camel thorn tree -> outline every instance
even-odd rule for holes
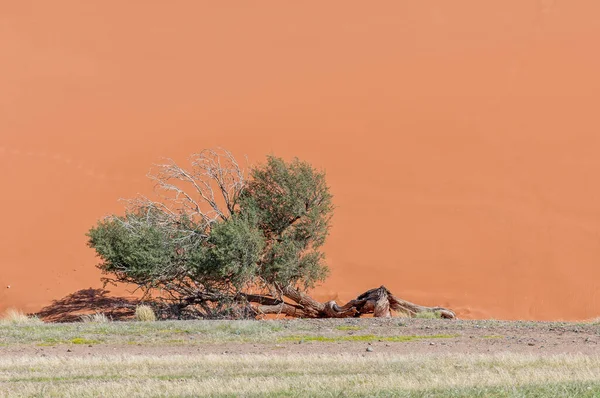
[[[132,283],[168,310],[168,316],[183,318],[244,318],[270,314],[282,314],[293,317],[354,317],[371,313],[377,317],[390,317],[393,310],[412,317],[421,312],[434,312],[444,318],[456,318],[451,310],[439,307],[425,307],[399,299],[383,286],[368,291],[342,306],[332,301],[324,303],[315,300],[306,293],[329,274],[321,249],[328,234],[334,207],[324,173],[316,170],[308,163],[295,159],[289,162],[270,155],[264,164],[245,170],[227,150],[214,149],[191,155],[189,168],[183,168],[172,160],[156,165],[149,174],[155,185],[155,199],[142,196],[127,201],[124,216],[110,215],[88,231],[89,246],[95,249],[101,261],[98,265],[105,275],[105,282]]]

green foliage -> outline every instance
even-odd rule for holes
[[[97,266],[113,280],[136,284],[145,289],[160,289],[174,297],[183,297],[200,293],[233,298],[250,286],[259,286],[274,289],[289,286],[304,290],[325,279],[328,272],[321,249],[328,234],[333,209],[332,198],[325,180],[325,174],[316,170],[309,164],[296,159],[290,162],[270,156],[265,164],[251,169],[249,181],[231,179],[231,169],[223,169],[228,179],[216,181],[220,173],[188,173],[169,164],[168,173],[158,175],[163,189],[176,192],[175,200],[167,198],[157,202],[145,201],[132,201],[124,216],[111,216],[101,221],[88,232],[88,245],[95,249],[102,262]],[[230,197],[235,197],[235,205],[227,205],[227,211],[216,210],[217,217],[211,217],[194,204],[203,200],[214,210],[219,199],[206,200],[205,191],[182,194],[171,180],[177,178],[189,183],[188,175],[196,179],[192,184],[196,188],[208,187],[217,182],[225,202]],[[233,194],[221,188],[225,182],[238,189]],[[184,206],[175,206],[180,196],[189,199]]]
[[[235,214],[225,221],[216,224],[213,228],[207,241],[207,246],[201,251],[193,252],[190,263],[194,278],[199,281],[209,278],[215,281],[228,281],[237,289],[241,289],[246,284],[252,281],[257,273],[257,265],[261,253],[265,245],[264,237],[251,220],[243,215]]]
[[[242,212],[254,215],[261,231],[270,244],[266,246],[260,276],[268,282],[283,285],[292,285],[305,289],[311,287],[317,282],[324,280],[328,272],[327,268],[323,263],[324,255],[318,250],[324,243],[329,231],[329,223],[333,212],[332,197],[326,184],[324,173],[316,171],[308,163],[295,159],[289,163],[270,155],[266,165],[252,169],[252,178],[241,198]]]
[[[295,238],[306,242],[310,240],[317,245],[322,245],[327,234],[327,228],[330,214],[333,209],[331,202],[331,196],[325,181],[325,174],[317,172],[308,163],[295,159],[289,163],[269,155],[267,164],[252,170],[252,178],[242,198],[242,206],[252,208],[257,214],[261,228],[266,235],[281,236],[292,226]]]
[[[101,221],[87,233],[89,238],[88,244],[95,249],[98,255],[103,261],[98,267],[107,274],[115,274],[120,280],[146,286],[151,286],[165,280],[178,277],[181,273],[189,255],[190,249],[197,248],[197,242],[191,239],[184,240],[183,232],[176,229],[169,228],[159,223],[155,217],[150,217],[141,209],[137,209],[133,212],[129,212],[123,217],[110,217]]]

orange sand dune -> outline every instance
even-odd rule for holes
[[[320,297],[346,299],[382,283],[408,300],[455,307],[462,317],[549,319],[579,319],[600,316],[600,101],[599,2],[593,0],[393,1],[372,3],[356,1],[285,2],[116,1],[2,1],[0,13],[0,310],[12,306],[31,312],[78,289],[100,286],[94,253],[85,246],[85,231],[106,213],[122,210],[117,200],[149,189],[144,177],[151,163],[166,155],[183,161],[190,151],[220,145],[257,163],[269,152],[286,157],[296,155],[326,170],[338,207],[327,252],[333,275],[317,292]]]

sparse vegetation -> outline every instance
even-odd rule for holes
[[[139,305],[136,307],[135,314],[135,318],[137,321],[146,322],[153,322],[157,319],[153,309],[150,306],[146,305]]]
[[[414,335],[401,333],[386,326],[377,328],[377,334],[371,333],[366,334],[354,329],[355,335],[348,335],[344,325],[333,324],[325,328],[321,325],[272,321],[165,321],[161,322],[90,322],[75,324],[48,324],[40,323],[23,326],[0,325],[0,344],[34,344],[48,346],[73,343],[80,340],[94,341],[98,344],[124,344],[169,345],[176,341],[180,343],[184,341],[190,345],[212,342],[254,342],[261,343],[273,341],[292,342],[304,341],[309,342],[371,342],[375,341],[402,342],[425,339],[455,338],[457,334]]]
[[[9,396],[165,396],[251,396],[311,396],[486,397],[597,396],[600,392],[600,359],[596,345],[599,327],[591,324],[482,321],[398,320],[392,319],[248,321],[195,321],[128,322],[51,324],[0,323],[0,391]],[[549,354],[541,345],[543,333],[556,335],[553,342],[578,340],[584,354]],[[458,354],[455,350],[466,343],[480,346],[479,354]],[[488,348],[504,349],[509,343],[521,350],[518,354],[488,353]],[[494,339],[506,335],[506,342]],[[549,340],[543,344],[555,347]],[[520,334],[516,342],[513,334]]]
[[[14,309],[8,309],[5,313],[3,318],[0,319],[0,323],[14,324],[19,325],[29,325],[44,324],[38,317],[34,316],[29,316],[25,314],[21,311]]]
[[[110,320],[105,314],[101,313],[96,313],[92,314],[85,314],[80,317],[81,321],[85,323],[106,323],[110,322]]]
[[[141,356],[122,355],[107,357],[81,357],[68,360],[35,356],[0,357],[0,388],[10,396],[100,396],[141,397],[159,395],[165,397],[198,396],[227,397],[235,396],[258,397],[342,396],[351,397],[367,396],[376,397],[514,397],[571,396],[596,397],[600,392],[600,358],[587,356],[493,355],[430,355],[395,356],[309,355],[266,356],[262,355],[212,355],[184,356],[177,355]]]
[[[414,315],[415,318],[424,319],[439,319],[443,317],[439,311],[423,311],[425,312],[420,312]]]
[[[301,341],[305,342],[309,342],[313,341],[318,342],[341,342],[345,341],[352,342],[373,342],[377,341],[382,342],[407,342],[416,340],[433,339],[449,339],[459,337],[459,335],[407,335],[385,336],[380,336],[368,334],[369,335],[334,336],[336,337],[322,336],[288,336],[280,338],[279,341],[284,342],[297,342]]]
[[[360,326],[345,325],[341,325],[336,327],[337,330],[348,331],[356,331],[361,330],[364,328]]]
[[[77,337],[70,340],[71,343],[74,344],[78,345],[87,344],[96,344],[101,342],[98,340],[94,340]]]

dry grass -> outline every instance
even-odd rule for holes
[[[137,321],[149,322],[153,322],[157,320],[155,314],[151,306],[145,305],[140,305],[136,307],[135,313],[135,317]]]
[[[110,322],[110,320],[105,314],[101,313],[95,313],[93,314],[86,314],[81,316],[80,318],[82,322],[87,323],[106,323]]]
[[[450,323],[433,320],[368,320],[216,321],[111,322],[105,323],[35,324],[0,323],[0,348],[8,347],[5,352],[0,351],[0,396],[87,397],[141,397],[250,396],[438,397],[516,397],[573,396],[600,397],[600,357],[592,355],[553,355],[541,352],[534,354],[422,354],[416,355],[396,354],[390,349],[365,353],[366,342],[381,340],[382,344],[416,344],[423,339],[443,338],[435,347],[452,342],[457,331],[464,335],[483,326],[490,327],[481,340],[495,338],[493,326],[505,326],[512,333],[546,331],[552,327],[562,331],[593,336],[600,332],[597,326],[584,324],[454,321]],[[299,348],[284,355],[269,355],[270,350],[257,350],[263,354],[207,354],[192,348],[195,344],[273,343],[294,344],[299,339],[311,347],[310,354]],[[360,345],[359,350],[327,350],[342,343]],[[135,350],[118,350],[121,345],[136,345]],[[171,350],[172,344],[185,344],[186,349]],[[420,334],[435,327],[441,334]],[[145,346],[152,346],[152,350],[145,351]]]
[[[435,335],[407,335],[385,336],[369,334],[363,334],[359,335],[333,336],[294,335],[282,337],[276,340],[282,342],[320,342],[324,343],[345,342],[408,342],[417,340],[450,339],[460,337],[459,335],[443,335],[439,334]]]
[[[416,314],[415,313],[415,318],[420,319],[440,319],[442,314],[438,311],[423,311],[425,312],[420,312]]]
[[[290,340],[317,340],[340,342],[350,339],[356,341],[382,341],[403,343],[407,337],[425,339],[432,335],[434,331],[449,338],[470,333],[474,326],[485,326],[488,331],[486,335],[501,334],[496,328],[509,327],[513,334],[532,333],[539,329],[540,333],[546,333],[549,328],[570,334],[574,328],[580,334],[595,335],[599,333],[598,326],[588,323],[549,323],[515,322],[452,321],[417,319],[399,320],[395,318],[383,319],[365,319],[358,323],[354,320],[338,320],[232,321],[202,321],[112,322],[95,322],[64,324],[44,323],[38,320],[29,318],[24,325],[0,319],[0,346],[23,345],[47,345],[68,344],[74,337],[100,341],[104,344],[116,344],[168,345],[185,340],[185,344],[230,343],[266,343]]]
[[[15,324],[0,323],[0,346],[21,345],[41,345],[48,346],[62,344],[70,344],[72,339],[81,338],[100,341],[104,344],[132,344],[155,345],[171,345],[185,338],[187,344],[204,343],[245,342],[269,342],[281,337],[300,331],[313,332],[316,328],[312,326],[305,328],[299,322],[297,327],[285,328],[280,322],[274,321],[178,321],[144,322],[100,322],[84,322],[67,324],[37,323],[35,325],[23,326]]]
[[[600,357],[562,355],[546,357],[536,355],[500,354],[496,355],[449,355],[391,356],[309,355],[271,356],[256,355],[148,356],[126,356],[118,355],[106,357],[43,358],[34,356],[0,358],[0,391],[5,391],[8,396],[114,397],[181,396],[429,396],[451,397],[474,396],[488,397],[523,396],[596,396],[600,393]]]
[[[43,322],[38,318],[34,316],[29,316],[18,310],[14,309],[8,309],[5,313],[4,317],[0,321],[1,322],[6,324],[19,325],[32,325],[43,324]]]

